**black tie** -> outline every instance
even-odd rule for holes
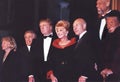
[[[52,35],[48,35],[50,36],[43,36],[44,39],[48,37],[52,37]]]

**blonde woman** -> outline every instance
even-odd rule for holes
[[[2,38],[1,43],[1,47],[4,52],[2,55],[3,56],[2,59],[2,66],[0,71],[1,73],[0,74],[1,82],[14,82],[18,79],[18,75],[19,75],[17,67],[18,67],[17,64],[16,55],[17,57],[16,52],[17,47],[15,39],[11,36],[6,36]]]

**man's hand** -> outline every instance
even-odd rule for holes
[[[57,78],[52,74],[50,76],[51,82],[58,82]]]

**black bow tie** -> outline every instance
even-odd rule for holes
[[[105,17],[106,16],[101,16],[100,19],[104,19]]]
[[[52,35],[48,35],[50,36],[43,36],[44,39],[48,37],[51,37],[52,39]]]

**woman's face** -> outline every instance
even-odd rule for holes
[[[1,47],[2,45],[2,50],[6,50],[10,48],[10,42],[3,40],[2,43]]]
[[[66,27],[61,27],[63,26],[59,27],[56,27],[55,30],[58,37],[58,38],[62,38],[67,37],[68,33],[68,31],[64,28]]]

